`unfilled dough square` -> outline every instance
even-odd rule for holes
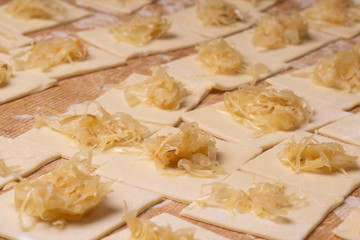
[[[147,45],[141,46],[137,46],[124,42],[118,42],[107,29],[106,27],[100,28],[94,30],[90,30],[82,31],[77,33],[78,37],[98,47],[99,48],[119,56],[127,59],[142,56],[154,54],[167,52],[179,49],[193,46],[208,39],[200,35],[187,30],[179,23],[174,23],[173,21],[169,30],[168,34],[161,38],[155,39]]]
[[[313,98],[323,103],[343,110],[347,110],[352,108],[355,106],[360,104],[360,92],[349,93],[336,89],[318,85],[312,82],[311,76],[307,77],[299,77],[299,74],[309,73],[309,75],[313,72],[314,66],[288,73],[267,79],[266,81],[272,84],[282,85],[283,86],[294,91],[299,92],[306,97]]]
[[[173,231],[175,231],[179,229],[189,228],[194,230],[194,238],[198,239],[207,240],[227,240],[228,238],[223,237],[215,233],[198,226],[182,219],[167,213],[163,213],[161,214],[156,216],[150,219],[151,222],[153,222],[159,226],[167,226],[169,225]],[[124,240],[129,239],[130,235],[131,234],[129,229],[128,228],[126,229],[111,235],[103,239],[104,240]]]
[[[360,146],[360,113],[356,113],[358,114],[353,114],[345,118],[339,120],[323,127],[318,130],[319,134],[323,135],[345,142],[359,146]]]
[[[257,217],[250,214],[242,214],[238,213],[234,216],[227,210],[221,208],[211,207],[198,207],[196,203],[193,203],[181,211],[181,215],[229,229],[254,235],[268,239],[291,240],[296,240],[305,239],[308,234],[323,220],[330,211],[343,201],[343,198],[339,196],[315,192],[285,184],[285,194],[295,193],[305,198],[305,204],[290,210],[287,215],[277,221],[273,221]],[[237,171],[223,182],[231,185],[236,189],[247,190],[253,182],[275,182],[269,179],[246,173]]]
[[[126,211],[125,201],[129,210],[135,210],[140,213],[151,206],[161,201],[162,197],[161,195],[142,190],[123,184],[114,182],[111,187],[113,191],[108,194],[106,198],[79,222],[68,222],[64,229],[59,229],[46,222],[38,222],[36,226],[27,232],[22,230],[19,225],[18,214],[15,209],[14,198],[14,190],[10,191],[0,196],[0,219],[6,220],[1,222],[0,229],[0,236],[11,239],[20,239],[39,240],[44,239],[65,240],[74,239],[79,240],[98,239],[117,228],[125,223],[123,217]]]
[[[307,99],[309,103],[314,109],[314,113],[311,117],[309,123],[302,125],[297,129],[292,131],[278,131],[261,135],[253,138],[255,131],[241,124],[234,120],[230,113],[226,112],[223,102],[221,102],[198,109],[184,113],[181,118],[186,122],[190,122],[194,121],[198,123],[200,128],[218,137],[228,141],[257,146],[266,149],[271,147],[293,134],[297,130],[312,131],[336,120],[350,115],[352,113],[345,112],[339,109],[333,108],[312,99]]]
[[[8,50],[18,47],[24,46],[29,44],[33,41],[32,38],[27,37],[20,34],[14,31],[8,29],[2,26],[0,26],[0,47],[2,47]]]
[[[30,143],[24,143],[20,141],[4,137],[0,137],[0,159],[3,159],[7,167],[11,167],[13,166],[18,168],[20,176],[24,176],[29,174],[46,164],[60,157],[60,154],[55,150],[46,150],[46,148],[37,146]],[[7,183],[16,179],[16,177],[12,175],[7,176],[3,177],[0,176],[0,189]]]
[[[91,8],[102,10],[106,12],[115,13],[131,13],[152,2],[154,1],[152,0],[129,0],[131,1],[125,0],[121,1],[117,0],[77,0],[76,3],[87,7],[93,7]]]
[[[347,176],[339,171],[335,171],[330,174],[300,171],[299,173],[295,173],[290,166],[282,164],[278,158],[278,154],[284,149],[285,144],[291,140],[286,138],[286,140],[258,156],[241,167],[241,170],[261,175],[275,180],[305,188],[322,193],[335,194],[344,197],[351,193],[354,189],[360,185],[360,148],[346,144],[342,144],[345,150],[348,155],[357,156],[357,159],[353,167],[345,170],[349,176]],[[310,133],[303,132],[299,132],[293,135],[297,142],[304,137],[312,136]],[[313,137],[320,142],[336,142],[335,140],[317,135]]]
[[[343,239],[352,240],[356,240],[360,239],[360,225],[359,227],[360,219],[360,207],[358,207],[346,218],[344,222],[343,222],[333,230],[333,233],[337,236]]]
[[[233,74],[235,75],[217,74],[213,73],[204,67],[200,61],[196,60],[198,54],[194,54],[168,63],[164,66],[167,66],[167,72],[176,78],[183,79],[192,82],[208,82],[216,89],[226,91],[235,89],[241,85],[251,83],[254,81],[252,76],[247,74]],[[269,76],[287,69],[289,65],[275,60],[272,58],[268,58],[265,56],[260,58],[256,50],[251,51],[241,49],[237,49],[242,55],[246,64],[250,66],[259,63],[265,64],[269,68],[269,72],[264,74],[260,74],[259,79],[257,80],[261,80]]]
[[[64,1],[54,0],[52,1],[57,1],[67,9],[67,14],[60,19],[57,20],[53,19],[32,19],[26,20],[12,17],[11,15],[5,12],[6,4],[0,7],[0,25],[3,25],[4,27],[23,34],[29,33],[37,31],[48,28],[68,22],[76,20],[91,15],[91,12],[85,10],[74,6]]]
[[[97,169],[96,173],[102,176],[148,190],[158,192],[171,199],[188,203],[198,198],[200,189],[203,184],[219,181],[227,177],[229,174],[238,169],[246,162],[260,153],[261,149],[255,147],[231,143],[216,139],[216,146],[219,160],[223,168],[227,174],[219,175],[214,178],[206,178],[194,177],[187,173],[175,177],[171,176],[162,175],[157,168],[152,160],[143,156],[134,154],[120,154],[104,165]],[[178,131],[176,128],[166,127],[156,134],[161,135],[166,135],[170,132]]]
[[[304,55],[325,45],[338,39],[339,38],[328,34],[326,34],[309,28],[309,39],[305,40],[299,45],[286,45],[285,47],[276,49],[269,49],[259,48],[255,47],[252,43],[253,30],[248,30],[241,33],[236,34],[226,38],[227,41],[232,44],[239,49],[255,49],[259,54],[258,56],[261,60],[261,55],[269,59],[273,59],[278,61],[289,62]]]
[[[245,19],[234,24],[227,26],[204,26],[202,22],[198,19],[196,6],[194,6],[186,9],[166,16],[166,18],[170,20],[170,22],[177,23],[182,23],[186,30],[194,32],[210,38],[215,38],[225,36],[248,28],[253,25],[260,16],[260,13],[254,10],[250,11],[247,9],[239,9],[246,14]]]
[[[113,113],[121,111],[130,114],[137,119],[146,122],[165,125],[175,125],[181,120],[181,114],[195,107],[208,93],[211,89],[211,85],[204,83],[197,83],[185,82],[184,81],[184,86],[189,92],[189,94],[181,105],[179,109],[170,110],[157,108],[156,106],[149,105],[142,103],[131,107],[127,103],[124,96],[124,89],[112,89],[96,99],[108,112]],[[122,83],[131,86],[152,77],[150,76],[138,74],[132,74]],[[175,77],[177,81],[181,80]]]

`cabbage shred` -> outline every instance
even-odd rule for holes
[[[12,68],[7,64],[0,64],[0,86],[1,86],[8,82],[12,76]]]
[[[297,128],[301,125],[309,122],[313,110],[306,100],[296,95],[291,90],[283,90],[279,91],[269,88],[263,88],[252,86],[244,86],[233,92],[226,92],[224,96],[224,104],[226,109],[233,117],[238,122],[248,127],[257,131],[257,133],[262,134],[272,132],[279,130],[293,130]]]

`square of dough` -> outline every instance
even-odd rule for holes
[[[188,8],[166,16],[166,18],[170,20],[170,22],[177,23],[182,23],[184,27],[188,30],[202,35],[211,38],[215,38],[228,35],[243,30],[252,26],[260,16],[260,13],[254,10],[250,11],[246,9],[239,9],[246,14],[245,20],[232,24],[228,26],[204,26],[202,22],[198,19],[197,14],[197,7],[193,6]]]
[[[76,3],[80,5],[88,7],[93,8],[96,10],[101,10],[106,12],[118,14],[127,13],[131,13],[154,1],[152,0],[119,0],[77,0]]]
[[[30,44],[33,40],[33,39],[22,35],[14,31],[8,29],[2,26],[0,26],[0,47],[2,47],[8,50],[19,47],[24,46]]]
[[[323,135],[345,142],[359,146],[360,146],[360,124],[359,126],[360,118],[360,113],[356,113],[358,114],[353,114],[345,118],[343,118],[337,121],[323,127],[318,130],[319,134]]]
[[[269,59],[273,59],[278,61],[289,62],[304,55],[325,45],[338,39],[339,38],[328,34],[326,34],[309,28],[309,39],[305,40],[299,45],[286,45],[285,47],[276,49],[266,49],[258,47],[255,47],[252,43],[253,30],[248,30],[241,33],[236,34],[226,38],[226,40],[237,48],[243,50],[250,49],[254,49],[259,53],[258,57],[261,59],[262,55]]]
[[[74,6],[64,1],[54,0],[58,2],[66,8],[67,13],[58,20],[52,19],[31,19],[27,20],[25,19],[15,18],[11,15],[5,12],[7,4],[0,6],[0,25],[3,25],[4,27],[23,34],[29,33],[56,26],[64,23],[73,21],[91,15],[92,13],[83,9]]]
[[[112,89],[96,99],[106,110],[112,114],[121,111],[132,115],[135,119],[151,123],[174,126],[181,120],[181,114],[193,108],[208,94],[211,89],[210,84],[204,83],[198,83],[184,82],[184,87],[190,92],[181,105],[179,109],[171,110],[157,108],[156,106],[150,105],[143,103],[130,107],[124,98],[124,89]],[[138,74],[132,74],[123,82],[129,86],[136,84],[150,78],[150,76]],[[175,77],[177,81],[181,80]]]
[[[28,231],[23,231],[19,224],[18,213],[15,209],[14,198],[14,190],[10,191],[0,196],[0,219],[6,219],[0,226],[0,236],[11,239],[34,239],[39,240],[44,239],[65,240],[74,239],[78,240],[99,239],[103,236],[119,227],[125,223],[123,217],[126,211],[125,201],[129,210],[135,210],[140,213],[155,204],[161,201],[162,197],[161,195],[139,189],[123,184],[114,182],[111,186],[112,192],[108,194],[106,198],[79,222],[67,222],[65,229],[59,229],[46,222],[40,221],[34,227]]]
[[[354,166],[348,169],[345,169],[349,176],[347,176],[339,171],[335,171],[329,174],[323,173],[317,173],[309,171],[301,171],[296,173],[288,166],[281,163],[278,157],[279,152],[283,150],[285,146],[290,140],[290,138],[272,148],[258,156],[241,167],[242,170],[260,175],[289,184],[295,185],[304,188],[323,193],[335,194],[344,197],[351,193],[356,187],[360,185],[360,157],[360,148],[351,145],[339,143],[344,147],[346,154],[353,156],[357,156]],[[293,135],[293,136],[297,142],[304,137],[312,136],[311,134],[306,132],[299,132]],[[332,139],[317,135],[313,137],[320,142],[338,142]]]
[[[209,240],[227,240],[228,238],[223,237],[215,233],[205,229],[197,225],[196,225],[167,213],[163,213],[161,214],[156,216],[150,219],[150,221],[158,225],[159,226],[171,226],[172,231],[175,231],[179,229],[189,228],[194,230],[194,238],[198,239]],[[131,235],[129,228],[126,229],[115,233],[103,239],[104,240],[123,240],[128,239]]]
[[[343,239],[352,240],[359,240],[360,238],[360,224],[359,226],[360,220],[360,207],[358,207],[346,218],[344,222],[343,222],[333,230],[333,233],[337,236]]]
[[[301,125],[298,129],[290,131],[278,131],[264,134],[254,138],[255,131],[237,122],[225,109],[224,103],[221,102],[198,109],[184,113],[181,118],[186,122],[192,122],[194,121],[198,123],[200,128],[218,137],[228,141],[257,146],[266,149],[271,147],[293,134],[297,130],[312,131],[332,122],[351,114],[351,113],[346,112],[321,103],[313,99],[307,99],[309,103],[314,109],[314,113],[311,117],[309,123]]]
[[[99,48],[119,56],[128,59],[148,55],[167,52],[179,49],[193,46],[208,39],[200,35],[187,30],[184,26],[179,23],[172,22],[169,31],[165,36],[158,39],[155,39],[148,44],[143,46],[137,46],[124,42],[118,42],[107,29],[106,27],[96,29],[92,30],[81,31],[77,33],[78,37],[94,45]]]
[[[247,74],[217,74],[213,73],[204,67],[200,61],[196,60],[198,54],[194,54],[168,63],[164,66],[167,66],[167,72],[176,78],[183,79],[192,82],[207,82],[211,84],[213,88],[220,90],[226,91],[235,89],[241,85],[251,83],[254,81],[252,76]],[[242,49],[237,49],[242,55],[246,64],[251,65],[258,63],[264,64],[268,67],[270,71],[264,74],[260,74],[259,79],[257,80],[261,80],[269,76],[287,69],[289,65],[264,56],[260,58],[258,53],[254,50],[253,52],[249,51],[244,51],[246,54],[242,54]]]
[[[0,159],[3,159],[7,167],[12,167],[10,166],[18,167],[20,176],[25,176],[31,173],[46,164],[60,157],[60,154],[56,151],[52,150],[48,150],[44,147],[42,147],[29,143],[24,143],[20,141],[4,137],[0,137]],[[4,177],[0,177],[0,189],[7,183],[11,181],[16,180],[16,177],[12,175],[8,175]]]
[[[215,207],[206,207],[202,208],[193,203],[181,211],[181,215],[236,231],[247,233],[268,239],[291,240],[298,240],[305,239],[308,234],[325,218],[328,213],[343,201],[343,198],[339,196],[315,192],[285,184],[285,194],[297,193],[297,195],[305,198],[305,203],[296,208],[289,210],[288,214],[274,221],[254,216],[251,214],[242,214],[238,213],[234,216],[227,210]],[[274,181],[263,177],[237,171],[223,182],[231,185],[236,189],[247,191],[253,182],[269,182],[274,183]]]
[[[237,170],[246,162],[260,153],[261,149],[251,146],[231,143],[216,139],[217,156],[223,168],[227,174],[217,175],[217,177],[209,178],[194,177],[187,173],[177,176],[168,176],[160,173],[152,159],[140,155],[130,154],[120,154],[104,165],[97,169],[96,173],[101,176],[111,179],[129,184],[140,188],[160,193],[168,198],[187,203],[194,201],[198,198],[200,189],[203,184],[219,181],[227,177],[231,173]],[[170,132],[176,132],[180,130],[170,127],[166,127],[157,133],[157,135],[166,135]]]
[[[38,68],[21,71],[26,73],[31,72],[38,75],[42,75],[46,77],[60,79],[68,78],[74,76],[93,72],[122,65],[126,64],[126,60],[122,58],[106,52],[96,48],[92,46],[88,46],[88,55],[85,60],[81,61],[74,61],[71,63],[67,62],[59,65],[54,66],[44,71]],[[11,52],[12,55],[28,49],[31,47],[24,47],[26,48],[17,49]]]
[[[288,88],[300,93],[308,98],[313,98],[325,104],[344,110],[348,110],[360,104],[360,92],[350,93],[345,92],[337,89],[318,85],[312,82],[311,77],[300,77],[295,75],[307,73],[311,74],[314,68],[313,66],[307,68],[284,74],[267,79],[266,81],[272,84],[281,85]]]
[[[31,94],[37,92],[41,91],[50,87],[57,83],[56,79],[46,77],[41,74],[36,74],[25,72],[13,72],[13,76],[2,86],[0,86],[0,104]]]

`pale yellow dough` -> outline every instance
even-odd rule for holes
[[[135,210],[140,213],[156,203],[161,201],[162,196],[158,194],[145,191],[123,184],[114,182],[111,187],[113,191],[108,194],[106,198],[87,215],[86,215],[82,221],[76,222],[68,222],[64,229],[59,229],[46,222],[40,222],[33,228],[25,233],[20,227],[18,217],[18,213],[15,209],[14,198],[14,192],[10,191],[0,196],[0,219],[6,219],[0,226],[0,236],[11,239],[16,239],[39,240],[44,239],[65,240],[74,239],[78,240],[99,239],[103,236],[124,224],[123,216],[126,210],[125,202],[129,210]],[[103,179],[102,181],[107,181]]]
[[[184,228],[189,228],[194,229],[194,238],[204,240],[224,240],[228,239],[208,230],[205,229],[182,219],[167,213],[163,213],[161,214],[156,216],[150,219],[150,221],[160,226],[166,226],[170,225],[173,231]],[[129,229],[125,229],[125,230],[115,233],[103,239],[104,240],[125,240],[129,239],[130,235],[130,231]]]
[[[299,92],[307,98],[313,98],[325,104],[344,110],[349,110],[355,106],[360,104],[360,92],[349,93],[341,91],[340,90],[323,86],[317,85],[313,83],[310,76],[314,68],[315,67],[309,67],[304,69],[303,69],[284,74],[271,78],[267,79],[266,81],[273,84],[281,85],[294,91]],[[309,74],[309,77],[299,77],[299,74]]]
[[[194,203],[182,210],[181,215],[229,229],[269,239],[290,240],[298,240],[305,239],[308,234],[323,220],[330,211],[343,201],[343,198],[339,196],[315,192],[285,184],[285,194],[289,194],[296,193],[297,195],[305,198],[305,204],[289,211],[287,215],[274,221],[256,217],[250,214],[241,214],[239,213],[234,216],[227,210],[221,208],[211,207],[200,208]],[[241,189],[246,191],[255,181],[260,182],[269,182],[274,183],[274,181],[263,177],[242,172],[237,171],[224,181],[232,186],[236,189]]]
[[[9,167],[13,166],[17,166],[19,170],[18,175],[20,176],[24,176],[31,173],[47,163],[60,157],[60,154],[55,150],[48,150],[44,147],[40,147],[36,145],[29,143],[24,143],[18,140],[10,139],[11,138],[0,137],[0,158],[4,160],[6,166]],[[16,179],[15,175],[8,175],[4,177],[0,177],[0,189],[7,183]]]
[[[264,10],[272,6],[278,2],[279,1],[273,0],[259,0],[255,1],[251,0],[226,0],[226,1],[235,5],[240,9],[249,9]],[[258,2],[254,4],[252,2]]]
[[[360,113],[356,113],[358,114],[353,114],[347,117],[325,126],[319,129],[319,133],[326,136],[345,142],[359,146],[360,146],[360,124],[359,126],[360,118]]]
[[[226,112],[223,102],[221,102],[188,112],[187,112],[182,115],[182,119],[186,122],[190,122],[194,121],[198,122],[200,128],[218,137],[229,141],[256,146],[266,149],[271,147],[293,134],[297,130],[312,131],[336,120],[352,114],[347,112],[331,107],[311,99],[307,99],[309,103],[314,108],[314,113],[311,117],[309,123],[301,125],[298,129],[291,131],[278,131],[261,135],[263,136],[254,137],[255,130],[250,129],[234,120],[230,113]]]
[[[118,42],[105,27],[92,30],[82,31],[77,33],[78,37],[98,47],[99,48],[119,56],[127,59],[152,54],[168,52],[174,50],[193,46],[208,39],[198,34],[193,33],[185,29],[185,28],[181,23],[177,23],[173,22],[168,32],[165,36],[158,39],[152,40],[149,44],[142,46],[136,46],[123,42]]]
[[[269,59],[273,59],[279,61],[288,62],[304,55],[325,45],[338,39],[339,38],[328,34],[326,34],[309,28],[309,39],[305,40],[299,45],[287,45],[283,48],[273,49],[269,50],[262,48],[256,48],[259,55],[258,56],[261,60],[261,55]],[[252,35],[253,30],[249,30],[236,34],[226,38],[227,41],[235,47],[242,50],[251,49],[255,48],[251,42],[253,33]]]
[[[5,12],[6,4],[0,7],[0,25],[4,26],[4,27],[23,34],[29,33],[37,31],[48,28],[68,22],[83,18],[91,15],[91,12],[85,10],[74,6],[64,1],[55,0],[53,1],[57,1],[67,9],[67,14],[58,20],[48,19],[31,19],[27,20],[23,19],[15,18]]]
[[[324,193],[334,194],[345,197],[353,191],[356,187],[360,186],[360,158],[358,157],[353,167],[344,170],[349,174],[349,177],[338,171],[335,171],[329,174],[325,174],[301,171],[299,173],[295,173],[290,167],[281,163],[277,154],[285,147],[283,146],[291,140],[286,138],[286,140],[260,155],[242,166],[241,169],[245,171],[261,175],[269,178],[312,190],[317,192]],[[360,148],[347,144],[343,144],[346,154],[354,156],[360,156]],[[294,135],[296,142],[306,136],[311,136],[311,133],[303,132],[299,132]],[[313,137],[320,142],[336,142],[335,140],[317,135]]]
[[[142,155],[130,154],[119,154],[110,161],[101,167],[97,169],[96,173],[101,176],[132,185],[144,189],[160,193],[169,198],[188,203],[198,198],[200,189],[203,184],[220,181],[227,177],[231,173],[237,170],[246,162],[260,153],[261,149],[251,146],[231,143],[216,139],[216,146],[219,160],[223,168],[227,174],[219,175],[214,178],[204,178],[194,177],[186,173],[175,177],[171,176],[161,175],[154,162],[148,157]],[[166,127],[156,134],[161,135],[167,135],[168,132],[179,131],[176,128]]]
[[[77,0],[76,3],[84,6],[93,8],[97,10],[100,10],[111,13],[131,13],[153,2],[153,0],[122,0],[124,1],[118,0]]]
[[[8,50],[18,47],[24,46],[29,44],[33,41],[32,38],[27,37],[16,32],[8,29],[2,26],[0,26],[0,47],[2,47]]]
[[[343,239],[350,240],[359,240],[360,238],[360,207],[358,207],[346,218],[344,222],[343,222],[333,230],[333,233],[337,236]]]

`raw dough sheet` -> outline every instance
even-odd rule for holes
[[[284,146],[291,140],[289,138],[245,164],[241,168],[242,170],[260,175],[289,184],[295,185],[301,187],[322,193],[335,194],[344,197],[351,193],[354,189],[360,185],[360,148],[347,144],[342,144],[345,150],[348,155],[357,156],[354,166],[348,169],[345,169],[349,176],[346,175],[338,171],[334,171],[331,173],[320,173],[300,171],[299,173],[295,173],[290,166],[285,165],[280,162],[278,155],[284,148]],[[310,133],[303,132],[299,132],[293,135],[297,143],[298,141],[304,137],[312,136]],[[320,142],[337,142],[335,140],[317,135],[313,137]]]
[[[59,229],[46,222],[38,222],[36,226],[27,232],[23,231],[20,227],[18,217],[18,213],[15,209],[14,198],[14,190],[10,191],[0,196],[0,219],[6,219],[0,226],[0,236],[11,239],[44,240],[50,239],[59,240],[64,240],[75,239],[79,240],[98,239],[117,228],[125,223],[123,217],[126,210],[125,201],[129,210],[135,210],[140,213],[151,206],[161,201],[162,196],[158,194],[145,191],[123,184],[114,182],[111,187],[113,191],[108,194],[106,198],[79,222],[68,222],[64,229]]]
[[[148,190],[161,193],[168,198],[188,203],[198,198],[200,189],[203,184],[220,181],[225,178],[231,173],[237,170],[246,162],[260,153],[261,149],[255,147],[231,143],[216,139],[217,156],[223,168],[227,174],[219,175],[214,178],[204,178],[194,177],[186,173],[175,177],[171,176],[162,175],[151,158],[133,154],[120,154],[103,166],[97,169],[96,173],[102,176]],[[166,135],[170,132],[177,132],[178,129],[166,127],[156,134],[161,135]]]
[[[78,0],[75,2],[79,5],[82,5],[88,7],[94,8],[95,10],[99,10],[111,13],[119,14],[126,13],[128,14],[133,12],[153,2],[153,0],[125,0],[121,1],[117,0]]]
[[[344,222],[343,222],[337,227],[333,230],[333,233],[337,236],[343,239],[352,240],[356,240],[360,239],[360,224],[359,226],[360,220],[360,207],[358,207],[346,218]]]
[[[106,27],[96,29],[92,30],[81,31],[77,33],[78,37],[98,47],[99,48],[119,56],[127,59],[142,56],[154,54],[167,52],[179,49],[193,46],[208,39],[200,35],[187,30],[185,27],[180,24],[173,22],[169,30],[168,34],[161,38],[155,39],[148,44],[143,46],[137,46],[124,42],[118,42],[107,29]]]
[[[14,166],[19,168],[19,176],[25,176],[35,171],[39,168],[56,159],[60,157],[60,155],[57,151],[45,150],[47,148],[37,146],[30,143],[23,143],[20,141],[4,137],[0,137],[0,158],[4,160],[6,166],[10,167]],[[13,175],[10,175],[3,177],[0,176],[0,189],[7,183],[17,179]]]
[[[23,34],[29,33],[37,31],[55,26],[64,23],[73,21],[82,18],[86,17],[91,15],[92,13],[83,9],[74,6],[64,1],[54,0],[52,1],[57,1],[66,8],[67,12],[62,18],[57,20],[53,19],[31,19],[27,20],[13,17],[5,12],[6,4],[0,7],[0,24],[4,27]]]
[[[271,147],[293,134],[297,130],[312,131],[334,121],[352,114],[326,105],[311,99],[307,99],[309,103],[314,108],[314,113],[311,117],[309,123],[301,125],[298,129],[291,131],[278,131],[261,135],[263,136],[254,137],[255,131],[237,122],[225,109],[223,102],[221,102],[198,109],[184,113],[181,118],[186,122],[191,122],[193,121],[198,122],[200,128],[220,138],[230,141],[259,147],[266,149]]]
[[[226,40],[237,48],[243,50],[249,49],[253,50],[255,49],[259,54],[258,56],[260,60],[263,56],[269,59],[275,59],[278,61],[289,62],[304,55],[325,45],[338,39],[339,38],[331,35],[329,35],[309,28],[309,39],[305,40],[299,45],[286,45],[285,47],[276,49],[270,49],[258,48],[252,45],[252,40],[253,30],[248,30],[241,33],[236,34],[226,38]]]
[[[287,215],[274,221],[256,217],[250,214],[242,214],[238,213],[234,216],[227,210],[221,208],[211,207],[206,207],[202,208],[198,207],[196,203],[193,203],[181,211],[181,215],[212,224],[229,229],[266,238],[286,240],[297,240],[304,239],[326,216],[334,208],[344,200],[341,197],[334,195],[319,193],[311,191],[285,184],[285,194],[295,193],[305,198],[305,204],[291,210],[290,209]],[[272,180],[258,176],[242,172],[237,171],[224,181],[232,186],[236,189],[241,189],[246,191],[255,181],[260,182],[268,182],[275,183]]]
[[[319,129],[319,134],[327,136],[338,140],[359,146],[360,146],[360,124],[359,126],[360,118],[360,113],[356,113],[358,114],[353,114],[347,117],[325,126]]]
[[[14,31],[8,29],[2,26],[0,26],[0,47],[3,47],[8,50],[19,47],[24,46],[30,44],[33,40],[33,39],[22,35]]]
[[[163,213],[161,214],[156,216],[150,219],[151,222],[153,222],[159,226],[166,226],[170,225],[172,230],[175,231],[179,229],[188,228],[190,228],[194,230],[194,238],[204,240],[224,240],[228,239],[210,231],[200,227],[196,225],[167,213]],[[124,230],[111,235],[103,239],[104,240],[128,240],[131,235],[130,231],[128,228]]]
[[[307,77],[298,77],[299,74],[303,74],[307,73],[311,74],[314,68],[314,66],[299,70],[284,74],[271,78],[267,79],[266,81],[273,84],[281,85],[294,91],[299,92],[307,98],[313,98],[325,104],[344,110],[348,110],[360,104],[360,92],[354,93],[349,93],[336,89],[318,85],[312,82],[311,76]]]

